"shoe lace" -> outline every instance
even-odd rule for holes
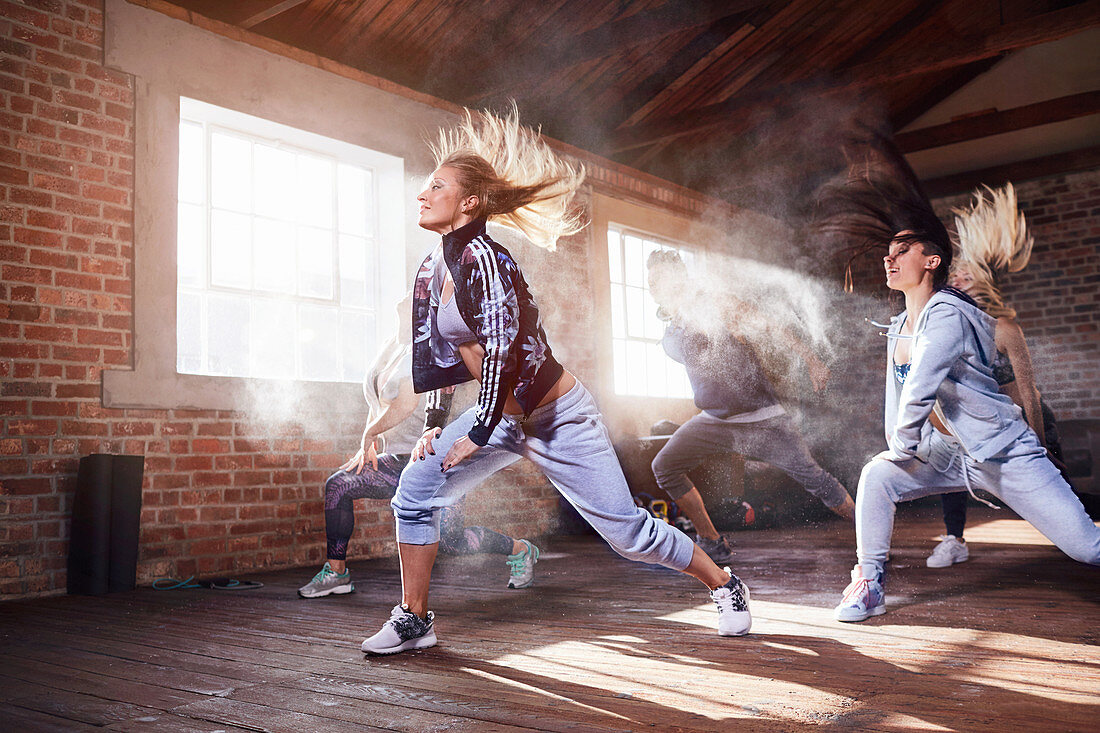
[[[747,605],[743,593],[743,587],[739,582],[733,587],[724,588],[729,591],[729,595],[721,594],[715,597],[716,604],[720,615],[725,611],[738,612],[746,610]]]
[[[869,597],[870,593],[869,588],[869,579],[861,577],[852,580],[846,589],[842,600],[846,603],[855,603],[862,602],[863,598]]]
[[[510,555],[506,560],[506,562],[510,568],[510,573],[514,576],[521,575],[524,571],[530,554],[526,551],[516,555]]]
[[[328,576],[333,575],[338,575],[326,564],[313,578],[311,582],[323,582]]]

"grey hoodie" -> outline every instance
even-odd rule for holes
[[[922,453],[928,442],[921,439],[933,430],[929,418],[937,402],[945,425],[974,460],[983,461],[997,455],[1029,429],[1020,410],[1009,397],[1001,393],[993,376],[992,363],[996,356],[994,336],[995,320],[970,303],[948,292],[940,291],[933,295],[919,315],[914,328],[911,367],[902,387],[894,377],[893,357],[899,333],[906,319],[905,311],[892,319],[888,333],[886,399],[884,427],[890,451],[898,458],[925,457]]]

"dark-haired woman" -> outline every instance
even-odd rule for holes
[[[513,114],[505,118],[467,115],[463,125],[443,136],[435,151],[437,166],[420,196],[419,226],[442,235],[442,241],[423,262],[415,279],[413,311],[414,335],[413,374],[416,391],[430,391],[427,425],[393,499],[401,564],[403,599],[380,630],[361,644],[365,653],[386,654],[432,646],[437,642],[428,601],[429,582],[439,542],[439,513],[487,476],[524,456],[536,464],[579,512],[618,553],[631,559],[657,563],[688,573],[708,586],[719,609],[719,634],[738,635],[749,631],[748,591],[736,576],[714,564],[686,535],[635,507],[594,400],[580,382],[557,362],[546,340],[537,305],[514,258],[485,231],[488,218],[523,231],[535,244],[551,245],[559,235],[580,230],[567,207],[583,176],[559,158]],[[473,378],[481,383],[477,404],[445,427],[449,389]]]
[[[1011,399],[1000,392],[992,373],[995,354],[994,322],[969,296],[946,285],[952,258],[951,239],[907,167],[900,163],[900,180],[891,199],[885,186],[872,186],[867,194],[848,195],[849,211],[860,216],[848,230],[874,242],[876,230],[881,241],[890,240],[884,264],[887,287],[905,294],[905,310],[893,319],[888,330],[885,429],[888,448],[863,468],[857,495],[857,563],[834,615],[838,621],[856,622],[886,612],[882,572],[890,550],[896,503],[934,494],[982,489],[993,493],[1073,559],[1100,565],[1100,529],[1092,522]]]

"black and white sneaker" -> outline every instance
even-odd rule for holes
[[[710,592],[717,607],[719,615],[718,624],[718,634],[724,636],[738,636],[747,634],[751,627],[751,615],[749,609],[749,590],[737,576],[733,575],[729,568],[723,568],[730,575],[730,579],[726,584]]]
[[[392,609],[390,618],[377,633],[361,642],[361,650],[369,654],[382,655],[392,654],[412,649],[422,649],[434,646],[437,642],[433,624],[434,620],[434,613],[428,610],[427,619],[422,619],[404,606],[399,604]]]

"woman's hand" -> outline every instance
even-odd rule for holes
[[[445,471],[455,466],[468,458],[477,452],[482,447],[476,444],[467,436],[463,436],[456,441],[451,447],[443,461],[441,471]]]
[[[349,472],[353,470],[357,475],[361,474],[364,467],[368,462],[373,470],[377,471],[377,454],[373,437],[369,442],[366,447],[361,446],[355,455],[339,468]]]
[[[415,445],[411,454],[411,462],[425,459],[427,455],[434,455],[435,452],[431,442],[442,433],[441,428],[429,428],[424,432]]]

